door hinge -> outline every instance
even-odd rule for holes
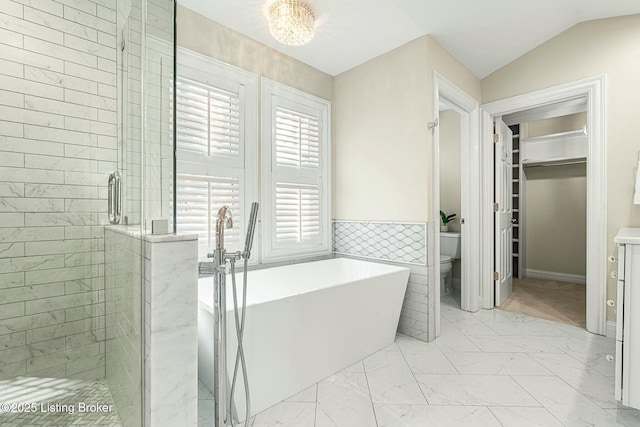
[[[498,212],[500,210],[500,206],[499,203],[493,203],[493,210],[494,212]]]
[[[493,280],[496,281],[500,280],[500,276],[499,272],[493,272]]]
[[[498,143],[499,141],[499,136],[498,134],[494,134],[493,137],[493,141],[494,143]]]

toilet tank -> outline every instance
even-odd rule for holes
[[[454,259],[461,259],[461,232],[440,232],[440,255],[445,255],[450,257]]]

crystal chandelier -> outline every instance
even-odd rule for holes
[[[286,45],[293,46],[301,46],[307,44],[314,37],[315,27],[314,29],[315,17],[312,8],[307,4],[299,0],[277,0],[269,7],[269,20],[270,31],[273,37],[280,42]]]

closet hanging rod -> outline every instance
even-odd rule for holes
[[[586,164],[586,159],[577,159],[575,160],[559,161],[555,161],[536,163],[529,163],[531,164],[523,163],[522,166],[528,168],[540,167],[561,166],[575,165],[582,164]]]

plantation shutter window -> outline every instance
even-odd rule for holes
[[[263,196],[263,256],[266,261],[288,259],[330,253],[329,182],[329,107],[329,102],[263,78],[262,83],[262,145],[263,157],[262,182]]]
[[[257,141],[257,80],[254,75],[184,49],[180,49],[176,88],[176,153],[177,157],[176,202],[176,219],[178,232],[198,234],[199,240],[199,257],[202,261],[216,247],[215,232],[217,212],[223,206],[228,206],[233,216],[234,228],[225,230],[225,247],[231,251],[242,249],[246,213],[249,204],[257,199],[255,180]]]

